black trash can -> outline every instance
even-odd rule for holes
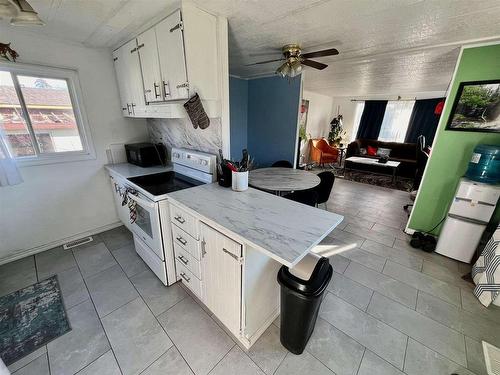
[[[294,272],[295,266],[291,273],[288,267],[282,266],[278,273],[278,281],[281,286],[281,309],[280,340],[283,346],[291,352],[298,355],[302,353],[314,329],[317,317],[324,293],[333,273],[333,269],[329,262],[328,258],[311,255],[306,256],[310,258],[304,260],[304,263],[309,263],[309,268],[313,272],[303,271],[299,278],[297,275],[301,273]],[[312,269],[311,262],[317,262]],[[311,276],[307,279],[308,274]]]

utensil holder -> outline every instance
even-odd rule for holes
[[[235,191],[240,191],[238,192],[244,191],[248,189],[248,171],[242,172],[234,172],[233,170],[232,175],[232,190]]]
[[[219,178],[218,182],[220,186],[225,187],[231,187],[232,185],[232,171],[226,166],[222,166],[221,168],[222,172],[223,173],[219,174]]]

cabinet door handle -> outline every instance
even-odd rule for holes
[[[145,91],[145,93],[151,93],[152,90],[148,89],[147,89],[143,91]]]
[[[181,244],[186,245],[187,243],[187,241],[183,238],[180,236],[175,238],[177,239],[176,240],[180,242]]]
[[[235,255],[226,249],[224,247],[222,250],[227,254],[234,258],[235,260],[239,260],[239,257]]]
[[[185,281],[189,283],[191,278],[187,277],[185,273],[183,272],[181,272],[180,275]]]
[[[144,43],[141,44],[137,46],[137,50],[138,50],[144,47]]]
[[[179,215],[179,216],[174,217],[176,221],[177,220],[179,223],[183,224],[185,223],[185,219],[183,218],[181,218],[183,217]]]
[[[170,90],[169,82],[167,81],[162,81],[163,83],[164,88],[165,96],[169,96],[171,95]]]
[[[203,239],[202,238],[201,245],[202,253],[202,257],[204,257],[205,256],[207,252],[206,251],[206,241]]]
[[[189,86],[190,85],[186,82],[181,84],[180,84],[175,87],[179,88],[188,88]]]
[[[154,84],[154,90],[155,98],[161,97],[161,93],[158,93],[157,91],[157,87],[159,90],[160,86],[155,83]]]
[[[127,109],[128,115],[131,115],[132,113],[130,109],[130,105],[131,104],[127,103]]]
[[[182,264],[183,262],[185,266],[186,265],[190,262],[182,255],[178,256],[178,259],[181,260]]]

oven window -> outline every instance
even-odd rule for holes
[[[151,219],[149,211],[145,209],[137,203],[136,207],[137,217],[135,223],[138,227],[142,230],[151,238],[153,237],[152,232],[152,226]]]

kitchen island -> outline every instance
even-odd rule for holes
[[[168,194],[174,254],[177,276],[193,293],[228,329],[247,349],[251,346],[279,314],[280,289],[276,279],[279,268],[283,265],[293,267],[343,220],[342,216],[302,204],[251,188],[244,192],[236,192],[215,184],[207,184]]]

